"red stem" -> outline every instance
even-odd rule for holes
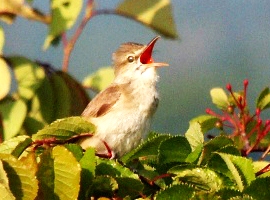
[[[94,0],[88,0],[85,12],[85,15],[79,26],[72,37],[68,42],[66,38],[65,39],[65,35],[61,38],[63,38],[64,47],[63,52],[64,50],[63,57],[62,71],[67,72],[68,70],[68,68],[70,56],[73,50],[76,43],[88,21],[90,20],[93,15],[92,9],[93,9],[94,4]]]
[[[154,185],[155,182],[160,179],[168,177],[172,177],[173,175],[174,174],[167,173],[166,174],[162,174],[155,177],[151,180],[149,184],[152,185]]]
[[[138,22],[142,23],[144,23],[130,15],[127,14],[119,11],[109,9],[105,9],[97,10],[93,11],[94,4],[94,0],[88,0],[87,4],[86,11],[85,15],[81,23],[75,32],[73,36],[70,40],[66,42],[66,46],[64,43],[64,53],[63,58],[62,71],[67,72],[70,58],[70,56],[74,48],[75,44],[89,20],[95,16],[100,15],[108,14],[113,15],[117,15],[122,16],[126,18],[129,18]]]
[[[269,171],[270,171],[270,164],[268,164],[268,165],[264,167],[264,168],[257,172],[256,171],[256,175],[255,173],[256,177]]]

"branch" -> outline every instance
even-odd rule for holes
[[[64,48],[63,62],[62,67],[62,71],[66,72],[68,71],[68,67],[71,54],[77,41],[86,25],[90,19],[96,16],[101,15],[117,15],[125,17],[141,23],[145,25],[149,26],[149,24],[145,24],[139,20],[128,14],[123,12],[117,11],[113,9],[105,9],[97,10],[93,11],[94,3],[94,1],[92,0],[88,0],[86,10],[85,15],[82,21],[77,29],[74,34],[72,38],[68,41],[66,38],[65,34],[62,35],[63,44]]]
[[[77,29],[74,34],[72,38],[68,41],[66,38],[65,33],[62,37],[63,39],[64,53],[63,58],[62,71],[67,72],[68,70],[69,61],[71,53],[73,50],[76,43],[88,21],[92,18],[93,14],[94,1],[92,0],[88,0],[86,8],[84,17],[82,20],[82,21]]]

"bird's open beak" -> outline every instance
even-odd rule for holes
[[[154,61],[152,57],[152,53],[154,46],[156,42],[160,37],[161,36],[158,36],[156,37],[150,41],[145,49],[140,56],[140,61],[146,68],[155,67],[160,67],[169,66],[169,64],[167,63],[158,62],[154,62]]]

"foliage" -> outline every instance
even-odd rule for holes
[[[243,155],[246,156],[255,151],[260,151],[265,153],[262,156],[263,159],[268,153],[270,149],[269,141],[270,123],[270,119],[265,119],[265,120],[261,117],[262,113],[270,107],[270,93],[269,88],[265,88],[259,95],[256,102],[256,110],[253,115],[250,111],[247,100],[247,96],[248,80],[244,80],[243,84],[245,88],[240,92],[234,92],[231,85],[229,83],[226,87],[230,94],[227,96],[224,90],[220,88],[215,88],[210,91],[213,103],[222,110],[222,114],[218,114],[210,109],[205,110],[210,115],[216,118],[216,123],[210,127],[210,129],[216,127],[220,129],[227,134],[231,132],[230,136],[234,141]]]
[[[78,38],[89,20],[98,15],[105,14],[115,14],[138,21],[167,37],[176,38],[177,34],[172,18],[170,0],[148,0],[140,1],[124,0],[115,10],[96,10],[93,0],[88,0],[84,6],[82,0],[51,0],[51,13],[45,14],[32,7],[32,1],[25,2],[18,0],[3,0],[0,6],[0,19],[10,24],[19,16],[46,24],[50,30],[44,44],[45,49],[62,41],[63,47],[63,63],[61,71],[56,70],[49,64],[32,60],[19,56],[6,56],[3,52],[4,40],[4,30],[0,27],[0,101],[0,189],[1,199],[86,199],[102,197],[112,199],[137,199],[141,198],[154,199],[270,199],[270,193],[268,187],[270,183],[269,171],[270,165],[266,158],[270,149],[269,141],[270,119],[263,119],[261,113],[270,108],[270,92],[268,87],[260,93],[256,103],[255,115],[250,113],[247,102],[247,91],[248,81],[244,80],[244,90],[240,92],[233,92],[231,84],[227,85],[228,95],[222,88],[213,88],[210,93],[213,102],[223,114],[219,114],[207,108],[207,114],[195,118],[190,121],[190,126],[184,136],[179,135],[163,134],[151,132],[142,144],[118,160],[102,158],[95,155],[95,150],[91,148],[84,152],[76,142],[82,137],[91,137],[95,132],[95,126],[78,116],[90,100],[85,90],[86,87],[98,92],[106,86],[113,77],[111,68],[104,68],[86,77],[82,84],[67,73],[70,56]],[[79,14],[84,7],[85,13],[82,20],[68,40],[66,32],[73,28]],[[255,151],[263,152],[261,158],[266,161],[255,161],[247,155]],[[15,91],[11,91],[12,73],[17,84]],[[206,142],[205,135],[212,139]]]
[[[251,199],[258,199],[263,195],[267,200],[270,196],[269,190],[265,187],[270,183],[270,177],[266,174],[257,176],[259,171],[270,163],[255,163],[249,158],[242,157],[233,140],[225,136],[218,136],[209,141],[204,141],[201,126],[198,122],[192,122],[189,129],[184,136],[166,134],[150,133],[148,139],[135,149],[125,155],[119,160],[112,160],[96,156],[93,148],[83,152],[80,146],[70,140],[84,132],[94,133],[94,127],[79,117],[70,117],[52,123],[31,137],[27,136],[19,136],[6,141],[0,145],[1,173],[3,195],[17,198],[22,196],[27,199],[33,199],[37,197],[41,199],[52,199],[56,198],[65,199],[89,199],[90,197],[125,198],[133,199],[138,198],[175,199],[209,199],[214,197],[217,199],[242,198],[247,196]],[[263,192],[260,194],[254,191],[259,189]],[[33,189],[28,191],[29,183]],[[52,127],[56,131],[51,131]]]

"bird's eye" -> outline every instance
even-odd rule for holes
[[[135,58],[134,56],[128,56],[127,61],[128,59],[129,64],[130,63],[134,62]]]

